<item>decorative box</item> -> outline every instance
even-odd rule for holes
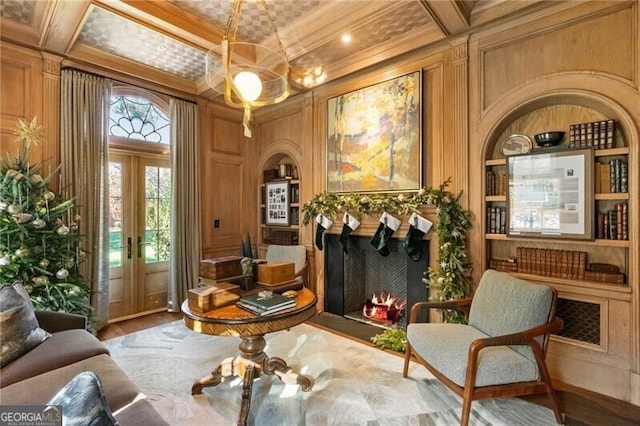
[[[290,282],[295,280],[295,264],[292,262],[270,262],[258,265],[258,283],[266,285],[275,285]]]
[[[217,258],[201,260],[200,263],[200,277],[216,280],[243,275],[241,264],[242,257],[238,256],[227,256]]]
[[[189,309],[196,313],[205,313],[220,307],[233,304],[240,299],[240,286],[226,282],[219,282],[213,285],[203,286],[188,290],[188,301]]]

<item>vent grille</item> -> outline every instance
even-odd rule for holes
[[[599,304],[560,298],[558,301],[556,315],[563,319],[564,325],[562,329],[556,333],[559,336],[571,339],[596,345],[600,345],[601,341],[600,316],[600,306]]]

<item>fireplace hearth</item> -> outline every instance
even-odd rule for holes
[[[422,255],[418,262],[413,261],[403,250],[401,240],[393,238],[389,243],[390,254],[382,257],[370,243],[370,237],[351,236],[349,241],[348,253],[344,253],[338,234],[330,234],[325,236],[325,311],[337,315],[383,328],[406,328],[406,317],[411,306],[414,302],[427,300],[427,289],[422,280],[423,274],[428,265],[428,241],[424,240],[420,248]],[[374,295],[389,295],[395,299],[394,303],[403,308],[398,310],[395,306],[391,309],[397,318],[383,318],[381,314],[371,316],[372,300]]]

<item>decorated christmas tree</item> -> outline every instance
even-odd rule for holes
[[[20,121],[15,132],[22,147],[13,159],[8,153],[6,159],[0,159],[0,286],[20,282],[27,291],[36,309],[40,310],[61,311],[89,316],[91,311],[89,300],[90,291],[83,283],[77,266],[86,255],[79,247],[81,236],[78,230],[79,216],[74,214],[74,199],[62,200],[49,187],[51,180],[59,170],[60,166],[46,177],[41,177],[42,163],[29,164],[31,146],[42,141],[42,129],[34,119],[30,122]]]

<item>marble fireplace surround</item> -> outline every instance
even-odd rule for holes
[[[347,247],[348,253],[344,253],[338,234],[326,234],[324,246],[324,265],[325,287],[324,311],[330,313],[351,318],[353,313],[357,316],[361,312],[363,303],[375,293],[383,291],[406,301],[408,309],[414,302],[427,300],[428,290],[422,280],[423,274],[429,264],[429,240],[422,240],[421,248],[422,258],[416,262],[404,253],[401,238],[392,238],[388,245],[390,252],[389,256],[381,256],[371,244],[370,236],[350,236]],[[408,312],[406,308],[403,317],[395,324],[405,329]]]

